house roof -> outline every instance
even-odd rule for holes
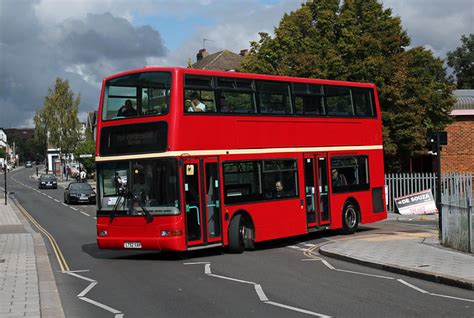
[[[192,67],[197,69],[212,70],[217,70],[228,71],[237,69],[240,65],[243,56],[240,55],[227,50],[223,50],[206,56],[194,63]]]
[[[474,90],[462,89],[464,90],[458,90],[452,91],[456,98],[456,101],[452,109],[451,115],[457,116],[470,115],[474,115]]]

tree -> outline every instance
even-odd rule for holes
[[[242,60],[241,70],[248,72],[376,83],[382,108],[384,145],[387,171],[400,171],[409,158],[425,152],[426,142],[426,133],[428,129],[442,129],[450,120],[449,114],[453,101],[451,95],[452,87],[446,79],[446,74],[441,60],[434,58],[431,52],[419,47],[407,51],[406,47],[410,44],[410,38],[402,28],[399,17],[393,17],[390,9],[384,9],[381,3],[375,0],[345,0],[340,4],[340,0],[313,0],[303,4],[301,8],[283,16],[273,38],[266,33],[260,33],[260,41],[251,43],[250,53]]]
[[[457,88],[462,89],[474,89],[474,34],[469,34],[469,36],[462,35],[461,39],[462,45],[455,50],[447,53],[448,65],[454,69],[454,74],[457,79]]]
[[[77,161],[84,167],[87,172],[87,173],[92,174],[95,170],[95,143],[93,139],[90,134],[86,134],[86,139],[78,144],[78,145],[75,150],[74,155]],[[80,158],[81,153],[82,154],[92,154],[92,158]]]
[[[80,124],[77,116],[80,102],[80,96],[75,97],[74,93],[70,88],[68,81],[57,78],[53,87],[48,89],[48,94],[45,98],[44,103],[42,108],[38,110],[34,118],[35,126],[36,124],[35,134],[38,139],[42,141],[47,141],[49,146],[60,148],[63,154],[69,154],[73,152],[80,138]]]

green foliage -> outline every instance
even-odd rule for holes
[[[74,155],[76,159],[86,170],[88,174],[92,174],[95,170],[95,143],[92,137],[92,134],[86,134],[86,139],[78,144],[75,150]],[[82,154],[93,154],[92,158],[80,158],[81,153]]]
[[[447,53],[448,65],[454,69],[454,73],[457,79],[457,88],[462,89],[474,89],[474,34],[469,34],[469,36],[462,35],[461,39],[462,45],[455,50]]]
[[[5,148],[1,147],[0,148],[0,158],[5,158],[6,154],[6,152]]]
[[[80,135],[79,131],[80,125],[77,115],[80,102],[80,96],[76,96],[70,88],[68,81],[57,78],[53,88],[48,88],[48,94],[45,98],[43,107],[37,111],[34,120],[36,127],[35,134],[38,139],[49,143],[49,146],[61,148],[61,152],[66,154],[73,152],[79,140]]]
[[[260,33],[260,41],[251,43],[250,53],[242,60],[241,71],[259,73],[376,83],[382,110],[384,146],[387,171],[400,171],[411,156],[416,156],[425,152],[427,130],[442,130],[450,120],[449,114],[454,101],[451,93],[453,88],[447,80],[442,60],[435,58],[431,52],[419,47],[407,50],[410,40],[398,17],[393,17],[391,9],[384,9],[381,3],[375,0],[346,0],[341,2],[337,0],[313,0],[303,4],[301,8],[283,16],[273,38],[266,33]]]
[[[33,138],[25,140],[19,140],[16,144],[16,150],[19,157],[22,162],[30,160],[34,160],[35,161],[40,162],[44,161],[45,157],[46,149],[46,144],[41,140],[37,138]]]

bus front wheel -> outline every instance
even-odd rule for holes
[[[357,205],[353,202],[349,201],[344,205],[343,212],[343,220],[342,218],[343,226],[343,232],[346,234],[352,234],[356,232],[358,227],[359,221],[359,211]]]

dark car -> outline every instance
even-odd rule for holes
[[[31,161],[27,161],[25,164],[25,168],[32,168],[33,165]]]
[[[38,187],[39,189],[50,188],[57,189],[57,180],[55,176],[51,174],[45,174],[41,175],[38,181]]]
[[[71,182],[65,190],[64,195],[64,202],[68,204],[81,203],[94,203],[95,205],[96,199],[96,194],[94,190],[89,183],[85,182]]]

